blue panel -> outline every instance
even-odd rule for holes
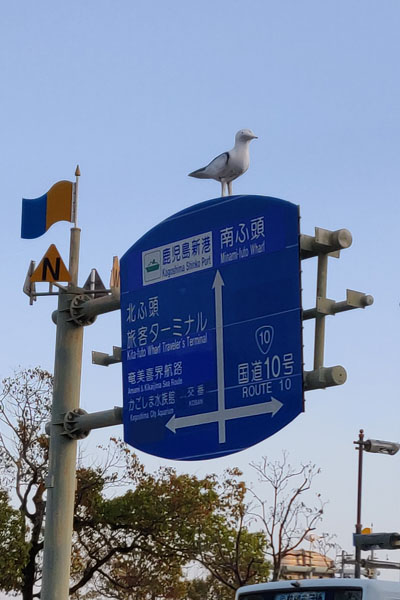
[[[39,237],[46,232],[46,220],[47,198],[47,193],[39,198],[35,199],[23,199],[22,202],[21,238],[30,239]]]
[[[237,196],[200,203],[171,217],[150,231],[128,250],[121,260],[121,311],[125,441],[137,448],[160,457],[189,460],[212,458],[242,450],[274,434],[295,418],[303,409],[301,300],[300,286],[298,207],[288,202],[273,198],[257,196]]]

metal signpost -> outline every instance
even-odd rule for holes
[[[272,435],[290,422],[303,410],[302,343],[298,207],[286,201],[258,196],[236,196],[202,203],[171,217],[146,234],[121,258],[121,303],[125,441],[143,451],[166,458],[193,460],[213,458],[242,450]]]
[[[360,428],[358,440],[353,442],[356,446],[358,453],[358,474],[357,497],[357,521],[355,527],[355,534],[353,534],[353,541],[355,548],[355,578],[360,578],[362,562],[361,555],[361,550],[386,549],[400,549],[400,535],[397,533],[374,533],[369,529],[363,531],[361,518],[362,498],[363,468],[363,452],[383,454],[393,456],[399,451],[400,447],[399,443],[389,441],[372,439],[364,440],[364,430]]]
[[[303,391],[343,384],[347,374],[342,366],[325,367],[324,359],[325,316],[373,304],[372,296],[348,290],[346,300],[338,303],[326,297],[328,256],[338,257],[340,250],[350,246],[352,236],[347,230],[329,231],[316,227],[315,236],[300,235],[298,207],[283,200],[259,196],[237,196],[206,201],[170,217],[136,242],[121,259],[121,273],[115,256],[109,290],[105,288],[94,269],[83,287],[78,287],[79,241],[80,231],[77,227],[77,193],[79,172],[77,167],[75,184],[59,181],[43,197],[23,201],[22,237],[30,239],[43,235],[56,220],[72,221],[69,272],[54,245],[50,247],[37,269],[31,260],[23,288],[32,303],[40,296],[58,295],[58,310],[51,316],[57,326],[52,419],[45,427],[50,436],[50,454],[47,493],[42,600],[67,600],[76,472],[76,441],[87,436],[92,429],[124,423],[125,440],[136,448],[161,457],[191,460],[206,459],[236,452],[257,443],[279,431],[303,411]],[[123,361],[124,406],[88,414],[80,406],[80,391],[83,327],[92,324],[99,314],[121,309],[122,348],[114,347],[112,355],[93,351],[93,363],[106,366]],[[318,256],[316,307],[301,311],[300,260]],[[314,370],[303,371],[302,348],[302,320],[316,319]],[[49,292],[36,292],[37,282],[48,282]]]
[[[65,414],[69,411],[78,408],[80,403],[80,392],[83,334],[83,327],[77,327],[69,317],[69,306],[74,297],[74,288],[77,284],[80,234],[80,229],[72,227],[69,269],[71,277],[71,294],[61,290],[58,300],[58,311],[54,374],[54,381],[48,476],[45,484],[47,489],[42,591],[41,596],[42,600],[63,599],[69,588],[69,573],[76,478],[76,465],[77,441],[62,434]]]

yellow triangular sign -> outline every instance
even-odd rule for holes
[[[30,278],[31,282],[48,282],[50,283],[59,281],[66,282],[71,281],[71,277],[55,245],[53,243],[49,248]]]

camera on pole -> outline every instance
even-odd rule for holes
[[[367,439],[363,445],[363,449],[367,452],[374,453],[378,453],[392,455],[396,454],[400,448],[400,444],[392,442],[380,440]]]
[[[353,545],[363,551],[376,550],[387,550],[400,549],[400,534],[393,532],[391,533],[382,533],[360,534],[353,534]]]

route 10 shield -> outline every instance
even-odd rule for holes
[[[124,437],[126,442],[135,448],[159,457],[182,460],[210,459],[243,450],[269,437],[284,427],[303,411],[302,342],[298,206],[283,200],[260,196],[233,196],[200,203],[172,216],[151,230],[132,246],[121,259],[121,297]]]

